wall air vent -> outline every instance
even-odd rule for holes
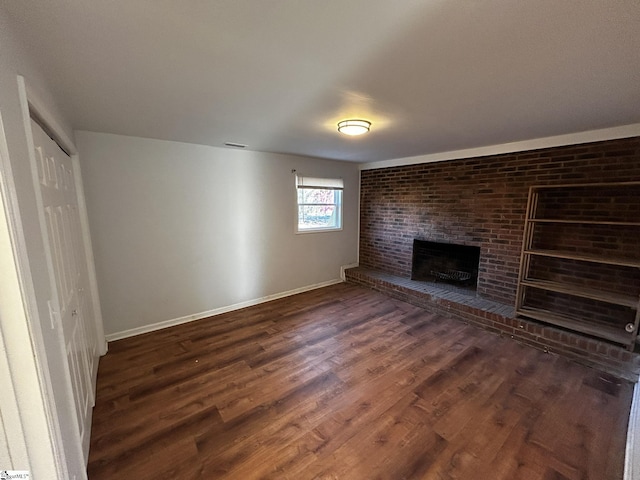
[[[247,145],[233,142],[225,142],[225,146],[236,148],[246,148]]]

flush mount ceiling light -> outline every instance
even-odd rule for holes
[[[365,120],[355,119],[351,119],[347,120],[344,120],[338,123],[338,131],[341,133],[352,136],[360,135],[369,132],[371,124],[371,122]]]
[[[247,145],[234,142],[225,142],[225,146],[237,148],[246,148],[247,146]]]

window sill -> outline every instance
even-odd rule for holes
[[[341,231],[344,229],[341,227],[339,228],[326,228],[312,229],[296,230],[295,234],[306,234],[315,233],[334,232]]]

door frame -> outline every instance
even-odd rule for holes
[[[6,447],[2,452],[10,461],[11,468],[30,470],[32,474],[50,476],[54,473],[58,479],[69,478],[65,453],[62,448],[62,438],[57,419],[57,407],[53,397],[48,364],[44,360],[44,343],[31,270],[10,159],[4,125],[0,116],[0,221],[0,260],[5,274],[0,277],[0,286],[5,296],[0,307],[0,321],[1,337],[0,374],[8,379],[2,389],[7,389],[6,394],[0,396],[4,434],[7,442]]]
[[[82,182],[81,169],[78,152],[74,143],[66,134],[53,115],[47,110],[34,92],[30,89],[23,76],[19,75],[18,79],[19,93],[25,132],[30,146],[33,144],[33,138],[30,121],[32,113],[40,120],[55,137],[56,142],[68,153],[72,161],[81,227],[82,239],[85,245],[85,253],[90,293],[93,310],[98,343],[98,351],[100,355],[106,354],[108,347],[105,337],[101,312],[93,252],[85,196]],[[37,180],[36,162],[32,148],[29,149],[32,174]]]
[[[94,263],[77,148],[53,116],[29,87],[24,77],[18,76],[18,91],[24,130],[28,147],[29,163],[37,204],[37,212],[46,260],[50,289],[49,294],[50,324],[54,326],[54,315],[50,308],[59,313],[61,306],[57,304],[57,296],[53,296],[55,287],[53,260],[39,185],[37,161],[33,145],[32,117],[39,123],[62,149],[68,153],[71,160],[74,174],[75,189],[82,240],[85,246],[85,262],[87,274],[89,301],[92,305],[95,337],[89,340],[95,345],[98,356],[105,354],[107,345],[105,340],[100,309]],[[88,449],[86,454],[79,435],[80,429],[75,412],[75,398],[72,386],[72,376],[66,356],[65,342],[60,325],[56,325],[54,335],[58,335],[59,352],[54,352],[55,347],[50,346],[46,350],[44,341],[36,342],[36,358],[45,363],[48,355],[53,355],[61,360],[56,368],[62,368],[64,385],[57,385],[61,398],[56,398],[52,388],[46,388],[53,407],[52,414],[56,415],[53,421],[57,446],[58,457],[66,456],[65,467],[79,472],[86,471],[88,459]],[[89,372],[94,407],[95,402],[98,361],[94,358],[92,362],[93,370]],[[51,382],[51,370],[46,366],[42,366],[48,381]],[[37,308],[35,295],[30,299],[34,302],[33,307]],[[48,324],[40,319],[39,327]],[[90,435],[90,424],[87,433],[87,442]],[[64,427],[59,421],[65,419]],[[42,339],[43,330],[38,332]]]
[[[0,378],[5,379],[0,404],[3,413],[0,433],[5,435],[6,443],[0,445],[0,456],[4,468],[29,469],[33,475],[45,478],[70,479],[68,465],[82,459],[81,445],[64,445],[59,420],[60,407],[54,398],[42,327],[48,323],[39,317],[38,300],[30,267],[30,263],[2,117],[0,111],[0,264],[6,273],[0,277],[0,298],[4,299],[0,307]],[[84,242],[90,295],[94,313],[97,349],[99,355],[106,353],[107,348],[102,321],[91,241],[77,149],[71,140],[27,84],[23,76],[17,76],[19,100],[29,157],[29,168],[37,180],[30,120],[30,111],[45,123],[61,144],[71,155],[75,178],[82,237]],[[96,376],[97,362],[95,363],[92,379]]]
[[[34,354],[38,347],[42,347],[42,335],[39,322],[34,319],[38,316],[21,220],[19,215],[17,197],[10,164],[4,126],[0,115],[0,263],[3,273],[0,277],[0,292],[5,295],[0,303],[0,374],[5,381],[3,387],[6,393],[0,396],[0,406],[6,445],[0,453],[10,461],[6,468],[23,469],[27,468],[34,473],[38,471],[51,473],[55,471],[58,479],[68,477],[64,455],[60,450],[61,436],[54,419],[55,405],[52,398],[47,366],[38,361]],[[49,435],[43,437],[43,431],[47,431]]]

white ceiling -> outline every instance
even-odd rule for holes
[[[2,4],[27,48],[41,66],[73,128],[218,146],[228,142],[246,143],[249,149],[355,161],[374,161],[539,138],[640,122],[640,0],[102,0],[2,0]],[[370,134],[354,139],[336,133],[336,122],[353,117],[369,119],[373,124]]]

